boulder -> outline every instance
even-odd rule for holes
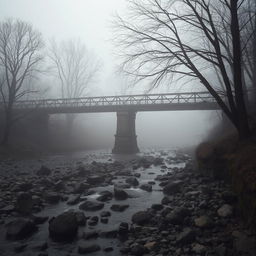
[[[138,179],[137,181],[136,177],[130,177],[126,179],[125,182],[133,186],[138,186],[139,184]]]
[[[169,195],[170,195],[180,192],[181,188],[182,188],[183,182],[180,180],[175,180],[177,181],[168,182],[168,184],[164,186],[163,191],[164,194]]]
[[[151,220],[151,216],[152,217],[150,213],[146,211],[140,211],[136,213],[132,216],[132,222],[136,224],[141,225],[148,223]]]
[[[54,204],[58,203],[61,199],[61,198],[60,194],[53,192],[49,192],[45,194],[44,197],[45,201],[50,204]]]
[[[115,186],[114,191],[114,195],[115,199],[120,200],[124,200],[128,198],[128,196],[127,192],[119,188],[116,188]]]
[[[86,217],[84,213],[80,211],[78,211],[77,213],[76,211],[76,216],[77,222],[79,226],[85,226],[86,225],[86,221],[87,221]]]
[[[79,208],[80,210],[91,211],[96,211],[100,210],[104,207],[104,203],[100,203],[95,201],[87,201],[83,202],[82,204],[80,204]]]
[[[101,249],[101,247],[99,245],[95,244],[89,244],[86,242],[80,242],[78,246],[78,253],[81,254],[87,254],[92,253],[98,251],[102,250]]]
[[[177,224],[181,224],[183,223],[185,218],[191,214],[190,210],[186,208],[180,207],[182,208],[177,208],[171,212],[167,214],[165,218],[166,222],[177,225]]]
[[[86,190],[90,188],[90,185],[88,183],[82,182],[80,183],[78,183],[74,188],[73,193],[76,194],[81,194]]]
[[[76,213],[72,211],[68,211],[68,212],[63,213],[56,217],[51,219],[49,222],[49,233],[51,238],[56,241],[71,241],[76,237],[78,229],[79,224],[77,219],[77,215]]]
[[[221,206],[217,211],[218,215],[221,217],[228,217],[232,215],[233,213],[233,208],[232,206],[228,204],[225,204]]]
[[[143,184],[140,186],[140,190],[141,189],[148,192],[152,192],[152,185],[148,184]]]
[[[125,204],[126,205],[114,204],[113,204],[110,209],[113,211],[119,212],[123,212],[125,210],[130,206]]]
[[[96,199],[99,201],[103,202],[111,200],[113,197],[113,193],[109,191],[103,191],[99,193],[101,195]]]
[[[190,243],[194,241],[195,239],[195,232],[190,228],[185,228],[177,237],[176,241],[178,244],[185,245]]]
[[[195,222],[195,226],[202,228],[207,228],[212,227],[213,223],[213,221],[207,216],[200,216],[200,217],[195,219],[194,222]]]
[[[70,196],[67,202],[68,205],[75,205],[79,203],[80,201],[80,195],[74,195]]]
[[[98,185],[104,182],[105,178],[102,176],[96,175],[92,175],[94,176],[89,176],[87,179],[87,183],[89,183],[91,185]]]
[[[18,194],[17,199],[15,206],[16,210],[21,213],[24,214],[30,214],[32,210],[33,206],[33,201],[31,193],[26,192],[22,192]]]
[[[52,173],[51,169],[43,165],[42,165],[40,169],[36,172],[37,175],[42,176],[47,176],[51,174]]]
[[[33,234],[37,229],[37,228],[33,221],[26,219],[20,218],[13,221],[8,224],[7,225],[6,238],[12,240],[17,240],[26,238]]]

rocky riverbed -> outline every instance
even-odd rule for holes
[[[116,157],[108,153],[102,152],[50,157],[38,160],[6,160],[1,162],[0,169],[0,255],[44,256],[51,255],[65,256],[86,255],[171,255],[194,255],[223,256],[240,255],[255,256],[255,233],[247,228],[240,222],[236,209],[237,198],[230,190],[228,185],[223,182],[199,175],[193,167],[190,156],[172,151],[152,151],[133,156],[125,156]]]

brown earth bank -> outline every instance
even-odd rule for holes
[[[244,141],[239,140],[236,134],[231,134],[218,140],[203,143],[199,145],[196,151],[196,157],[199,171],[204,175],[209,175],[215,178],[223,180],[230,184],[232,189],[236,194],[238,198],[237,207],[240,214],[246,224],[251,228],[255,230],[256,228],[256,133],[249,139]]]

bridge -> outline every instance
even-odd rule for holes
[[[47,99],[37,100],[17,101],[14,105],[14,109],[16,113],[35,113],[38,120],[33,122],[41,123],[48,119],[48,116],[52,114],[69,113],[85,113],[108,112],[117,112],[117,129],[115,137],[115,145],[112,153],[134,153],[139,151],[137,144],[137,138],[135,130],[135,123],[136,113],[139,111],[173,111],[196,110],[215,110],[219,109],[218,105],[213,97],[207,92],[185,92],[183,93],[151,94],[127,95],[92,97],[87,97],[68,99]],[[0,108],[4,106],[0,102]]]

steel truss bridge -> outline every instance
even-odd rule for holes
[[[40,111],[48,114],[69,113],[83,113],[104,112],[141,111],[167,111],[190,110],[214,110],[219,109],[218,105],[213,97],[207,92],[187,92],[183,93],[150,94],[127,95],[111,96],[87,97],[64,99],[46,99],[36,100],[18,101],[14,103],[14,111]],[[0,103],[0,109],[2,104]]]

